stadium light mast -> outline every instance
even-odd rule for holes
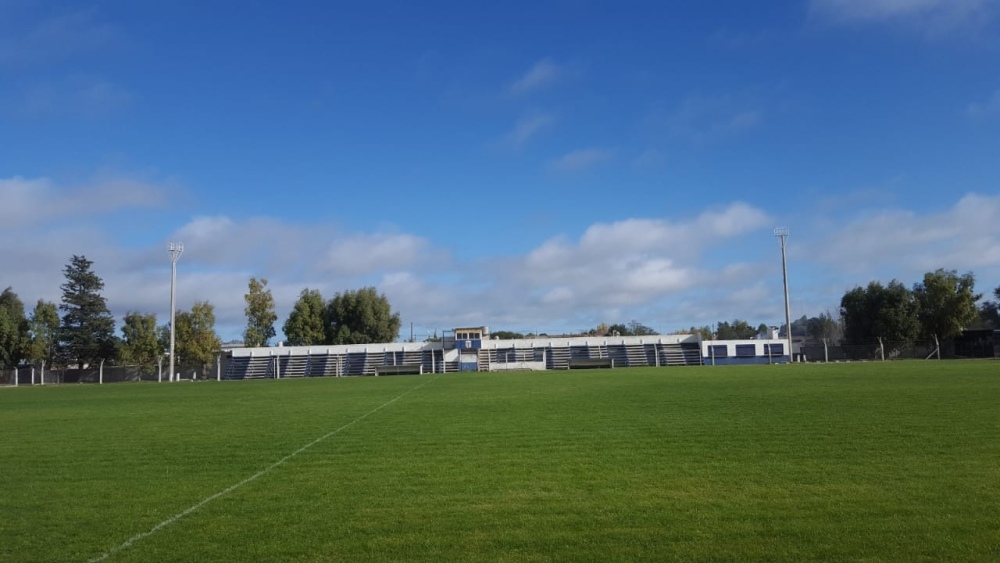
[[[779,227],[774,229],[774,236],[778,238],[780,243],[782,261],[783,279],[785,307],[786,333],[788,344],[788,352],[790,361],[794,358],[792,344],[792,334],[790,310],[790,304],[788,284],[786,252],[786,242],[790,230],[786,227]]]
[[[175,349],[175,296],[176,274],[176,264],[184,249],[183,244],[172,242],[168,244],[168,250],[171,260],[170,310],[170,331],[169,354],[169,381],[174,381],[175,375],[175,359],[174,355]],[[180,377],[177,377],[178,382]]]

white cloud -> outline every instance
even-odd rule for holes
[[[219,238],[224,236],[234,228],[234,223],[230,218],[223,216],[210,217],[206,216],[200,216],[193,219],[177,231],[177,237],[184,240],[193,241],[196,243]]]
[[[537,62],[520,77],[511,84],[509,90],[511,94],[518,95],[522,95],[548,87],[558,82],[566,74],[566,69],[554,63],[550,59],[546,58]]]
[[[923,214],[907,209],[885,210],[856,219],[802,251],[810,259],[831,264],[847,272],[875,277],[880,273],[888,272],[891,277],[907,279],[938,268],[969,270],[1000,271],[1000,197],[969,194],[960,199],[949,209],[936,213]]]
[[[587,148],[572,151],[550,161],[548,166],[550,170],[561,172],[570,172],[581,171],[602,163],[606,162],[612,158],[613,154],[611,150],[598,148]]]
[[[982,9],[988,4],[987,0],[813,0],[812,9],[838,20],[849,21],[855,20],[864,21],[878,21],[932,14],[951,13],[970,14]]]
[[[342,276],[354,276],[383,271],[390,271],[408,268],[426,259],[428,252],[428,242],[423,238],[404,233],[375,233],[373,234],[355,234],[333,240],[330,244],[324,260],[319,265],[324,270]]]
[[[770,220],[764,212],[746,204],[737,203],[717,211],[708,211],[689,222],[674,222],[652,219],[629,219],[613,223],[601,223],[590,226],[575,243],[562,238],[551,239],[511,266],[511,276],[526,287],[526,293],[538,292],[546,296],[546,303],[551,304],[557,301],[567,308],[635,306],[705,285],[721,283],[727,274],[710,275],[698,268],[698,258],[705,248],[736,236],[762,228]]]
[[[977,118],[1000,115],[1000,89],[996,89],[989,98],[982,102],[976,102],[968,104],[966,108],[967,115]]]
[[[521,148],[537,135],[552,126],[555,121],[553,115],[542,113],[521,116],[515,123],[513,129],[504,136],[503,144],[508,147],[516,150]]]
[[[485,318],[489,318],[488,308],[476,309],[485,302],[469,299],[466,291],[441,283],[436,283],[413,272],[400,271],[387,273],[378,282],[377,287],[386,294],[393,306],[404,313],[408,319],[418,321],[420,325],[446,329],[462,323],[483,324]]]
[[[177,235],[223,241],[221,247],[245,238],[256,248],[252,256],[241,256],[237,248],[225,253],[230,259],[211,265],[185,240],[195,272],[186,276],[216,275],[187,283],[199,288],[203,297],[219,301],[220,317],[239,324],[242,313],[241,297],[248,275],[261,275],[289,289],[278,299],[279,317],[284,318],[302,287],[315,287],[328,296],[341,289],[372,283],[385,292],[406,320],[416,320],[419,327],[448,328],[458,324],[499,323],[509,326],[587,324],[610,311],[629,316],[659,300],[701,287],[719,287],[739,282],[753,268],[734,268],[718,273],[699,266],[700,254],[707,248],[760,228],[770,220],[762,210],[739,203],[703,213],[691,221],[677,222],[649,219],[634,219],[591,225],[575,243],[558,237],[543,243],[524,256],[452,264],[445,250],[433,248],[428,241],[412,233],[339,233],[329,238],[305,227],[297,235],[293,226],[261,219],[199,218],[191,221]],[[280,240],[288,263],[279,268],[253,257],[273,253],[276,239]],[[325,240],[323,245],[309,244],[309,238]],[[256,239],[250,231],[264,231]]]
[[[0,180],[0,226],[9,227],[92,214],[103,214],[123,209],[140,207],[151,208],[160,207],[165,204],[169,189],[129,177],[109,175],[101,175],[80,186],[62,186],[47,178],[26,179],[18,176]]]
[[[159,215],[171,190],[124,176],[104,174],[81,186],[63,186],[48,178],[11,178],[0,180],[0,262],[9,266],[4,272],[3,286],[11,285],[29,305],[39,298],[58,301],[63,268],[73,254],[82,254],[94,262],[94,271],[104,278],[109,305],[118,319],[129,309],[156,313],[162,321],[166,314],[170,264],[165,251],[166,240],[182,241],[186,248],[178,264],[178,305],[186,309],[196,300],[208,300],[215,305],[218,325],[226,338],[238,337],[243,314],[242,296],[250,275],[269,278],[281,314],[286,315],[303,287],[315,287],[332,296],[335,291],[377,282],[386,272],[407,271],[415,275],[447,267],[448,253],[432,248],[426,240],[410,233],[382,232],[343,232],[326,224],[293,224],[270,217],[197,216],[175,229],[164,228],[162,239],[150,244],[115,238],[125,220],[144,225],[143,240],[157,223],[143,224],[144,214]]]
[[[994,0],[811,0],[810,9],[813,16],[837,24],[899,23],[907,25],[930,34],[939,34],[980,25],[992,17],[995,6]]]
[[[343,232],[330,225],[291,223],[271,217],[250,217],[237,219],[226,216],[201,216],[193,218],[170,235],[170,239],[184,241],[186,258],[205,268],[255,269],[263,272],[293,270],[304,276],[338,279],[378,276],[387,271],[439,267],[448,261],[447,255],[431,248],[427,240],[415,235],[390,231],[372,232]]]
[[[162,323],[169,303],[169,267],[164,242],[181,239],[186,249],[178,265],[178,307],[186,310],[198,299],[215,304],[218,330],[225,339],[239,337],[243,322],[243,296],[249,276],[266,277],[276,300],[279,329],[303,287],[316,288],[326,295],[371,284],[387,295],[405,323],[440,329],[483,322],[497,328],[554,332],[592,327],[601,322],[626,322],[632,319],[669,331],[738,317],[753,322],[779,323],[783,315],[780,261],[770,228],[781,221],[752,204],[735,202],[681,219],[631,218],[591,224],[577,236],[554,236],[522,254],[458,260],[419,233],[385,229],[364,232],[345,230],[335,225],[294,223],[272,217],[197,216],[178,226],[165,226],[163,238],[150,243],[118,240],[102,213],[126,211],[138,221],[160,213],[147,196],[129,196],[129,178],[65,188],[48,179],[12,178],[0,182],[0,263],[7,264],[0,287],[12,286],[30,307],[38,297],[58,301],[63,267],[72,254],[86,254],[106,283],[105,297],[118,319],[128,310],[156,313]],[[1000,196],[969,194],[937,212],[920,212],[902,207],[874,212],[841,210],[851,214],[842,222],[791,223],[790,268],[795,314],[814,314],[834,307],[850,284],[895,277],[912,284],[924,272],[941,267],[976,271],[985,288],[1000,282]],[[40,220],[17,222],[25,214],[42,213]],[[86,220],[69,221],[77,214]]]

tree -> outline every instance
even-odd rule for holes
[[[829,312],[822,313],[817,317],[813,317],[808,320],[807,327],[808,336],[817,340],[831,340],[835,341],[840,339],[842,335],[842,329],[838,320],[834,318]]]
[[[697,335],[703,340],[714,340],[714,334],[710,326],[696,327],[693,326],[687,329],[680,329],[669,334],[672,335]]]
[[[503,330],[491,332],[491,336],[497,339],[502,340],[508,340],[523,339],[524,335],[521,333],[511,331]]]
[[[959,276],[955,270],[938,269],[934,272],[925,273],[922,283],[915,284],[913,292],[920,306],[919,318],[923,336],[928,337],[936,335],[940,338],[947,339],[960,335],[963,329],[971,325],[979,315],[976,304],[982,296],[974,293],[975,278],[971,272]]]
[[[979,325],[983,328],[987,328],[1000,329],[1000,285],[994,291],[994,296],[997,301],[989,300],[981,304],[979,310]]]
[[[59,307],[64,313],[60,330],[59,341],[67,362],[75,361],[81,369],[88,364],[94,364],[103,359],[113,359],[116,355],[116,340],[114,334],[114,320],[107,306],[105,298],[100,294],[104,287],[104,281],[91,270],[92,263],[83,256],[74,255],[69,263],[64,269],[65,283],[60,286],[63,293],[62,302]]]
[[[397,338],[401,322],[399,313],[392,313],[389,301],[384,294],[379,295],[374,287],[366,287],[359,290],[337,293],[327,305],[325,323],[327,334],[327,343],[332,344],[356,344],[386,342],[392,342]]]
[[[919,305],[912,291],[896,280],[892,280],[886,287],[877,281],[872,281],[866,288],[856,287],[846,292],[841,301],[841,315],[843,319],[845,340],[853,344],[869,343],[879,337],[895,342],[909,342],[915,339],[921,330],[918,315]]]
[[[44,362],[48,365],[52,365],[56,358],[60,325],[60,320],[56,304],[39,299],[34,308],[29,320],[29,327],[30,341],[27,355],[27,359],[32,362]]]
[[[606,328],[605,334],[619,336],[641,336],[654,335],[658,334],[656,330],[643,324],[636,320],[632,320],[628,324],[620,323],[616,323]],[[597,330],[606,325],[602,323]]]
[[[29,326],[25,315],[23,303],[10,286],[0,293],[0,368],[12,368],[18,365],[28,352],[29,336]]]
[[[301,293],[283,327],[283,331],[286,337],[287,343],[292,346],[305,346],[323,344],[326,338],[324,327],[324,317],[326,305],[322,296],[319,291],[306,288]]]
[[[269,340],[276,335],[274,324],[278,318],[274,311],[274,300],[270,289],[266,289],[268,281],[263,278],[259,280],[252,276],[249,281],[249,291],[244,297],[247,304],[245,311],[247,319],[247,326],[244,332],[244,345],[248,347],[257,347],[269,345]]]
[[[757,330],[746,321],[738,319],[734,319],[732,323],[725,321],[718,323],[716,329],[716,338],[719,340],[741,340],[752,339],[758,334]]]
[[[853,344],[866,343],[878,337],[875,328],[876,305],[874,292],[882,292],[884,288],[877,281],[872,281],[867,288],[856,287],[846,292],[841,300],[841,316],[844,321],[845,340]]]
[[[704,326],[700,327],[692,327],[688,330],[690,334],[699,335],[702,340],[713,340],[714,336],[713,332],[710,326]]]
[[[804,337],[808,335],[808,324],[809,318],[805,315],[791,322],[792,329],[791,333],[793,337],[797,336]],[[787,338],[787,334],[788,334],[786,325],[783,322],[779,329],[779,337],[783,338]]]
[[[602,322],[594,328],[589,330],[586,334],[589,336],[604,336],[608,334],[610,329],[607,324]]]
[[[214,326],[215,322],[214,308],[209,302],[197,301],[189,312],[183,311],[175,314],[175,353],[177,363],[189,367],[194,367],[204,372],[208,366],[214,362],[217,353],[221,352],[221,341],[215,332]],[[165,327],[167,334],[169,334],[169,327]]]
[[[631,320],[628,327],[631,334],[637,336],[641,336],[654,335],[658,334],[654,329],[645,325],[641,323],[636,320]]]
[[[122,330],[123,337],[119,355],[120,361],[126,365],[149,366],[156,364],[164,352],[164,347],[158,337],[155,314],[143,314],[132,311],[125,314]]]
[[[608,329],[607,334],[611,336],[631,336],[631,332],[629,328],[625,325],[621,323],[616,323],[609,326]]]

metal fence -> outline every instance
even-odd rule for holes
[[[958,342],[951,340],[940,341],[936,340],[894,341],[877,339],[867,342],[855,343],[810,342],[803,345],[801,350],[807,361],[813,362],[860,361],[885,361],[911,359],[995,358],[995,346],[992,340],[974,341],[967,340]]]
[[[22,366],[16,369],[0,370],[0,386],[42,385],[51,384],[95,384],[145,381],[150,382],[169,382],[168,371],[157,366],[149,367],[125,366],[109,366],[79,369],[73,368],[50,369],[40,366]],[[213,367],[184,367],[177,370],[180,380],[191,381],[210,379],[215,380],[218,375]]]

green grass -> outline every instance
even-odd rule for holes
[[[171,384],[131,384],[0,389],[0,561],[86,561],[116,549],[106,561],[640,561],[1000,561],[1000,363],[985,361],[658,369]],[[116,547],[337,429],[333,434],[257,478],[121,549]]]

